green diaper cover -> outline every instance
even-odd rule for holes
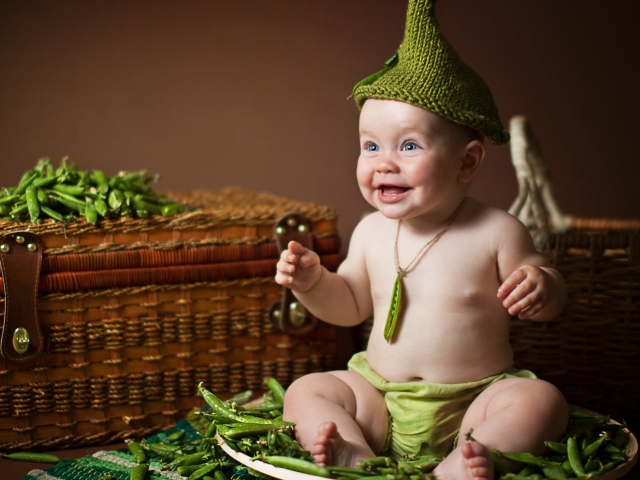
[[[531,371],[512,368],[503,373],[488,377],[478,381],[456,384],[444,384],[421,382],[389,382],[382,378],[371,368],[366,359],[366,352],[359,352],[352,357],[348,365],[349,370],[359,373],[375,387],[383,393],[390,417],[388,440],[382,453],[396,459],[424,455],[446,456],[452,449],[465,413],[475,398],[490,385],[499,380],[512,377],[537,378]]]

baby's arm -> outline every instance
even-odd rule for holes
[[[567,289],[563,278],[535,248],[529,232],[518,220],[514,219],[502,230],[502,244],[498,252],[498,266],[500,279],[503,283],[498,290],[498,298],[503,299],[503,304],[508,310],[510,315],[516,315],[521,319],[526,319],[538,321],[546,321],[554,318],[561,312],[565,305],[567,297]]]
[[[330,272],[320,264],[320,259],[317,254],[294,241],[290,242],[287,250],[283,251],[277,265],[276,282],[291,289],[308,310],[317,317],[330,323],[343,326],[350,326],[358,324],[370,316],[372,311],[372,303],[370,297],[369,282],[364,259],[364,247],[362,231],[360,224],[353,233],[348,256],[341,265],[337,273]]]

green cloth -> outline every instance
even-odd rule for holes
[[[406,456],[431,455],[445,457],[452,449],[465,413],[475,398],[490,385],[505,378],[516,377],[537,378],[531,371],[512,368],[503,373],[491,376],[478,381],[456,384],[443,384],[423,382],[389,382],[382,378],[371,368],[366,359],[366,352],[361,352],[354,355],[348,363],[349,370],[359,373],[375,387],[383,393],[390,418],[387,445],[382,453],[398,460]]]
[[[106,479],[121,480],[130,480],[131,468],[136,465],[134,458],[127,448],[118,450],[100,451],[90,456],[83,457],[76,460],[68,459],[63,459],[56,465],[42,469],[32,470],[20,480],[102,480]],[[180,420],[170,429],[147,438],[147,442],[152,443],[166,441],[167,437],[177,431],[183,431],[184,435],[179,442],[170,443],[176,445],[182,442],[197,442],[201,440],[201,436],[194,427],[197,420],[190,417]],[[227,457],[224,461],[230,465],[224,468],[224,472],[228,478],[236,480],[261,480],[265,477],[255,472]],[[145,480],[187,480],[173,470],[162,469],[162,465],[152,454],[148,452],[150,467]]]
[[[494,144],[499,145],[509,141],[509,134],[502,125],[492,94],[482,78],[463,62],[451,46],[440,33],[435,16],[435,0],[409,0],[404,39],[395,56],[386,63],[384,69],[364,79],[355,86],[352,93],[359,109],[367,98],[396,100],[419,106],[442,116],[456,123],[481,132]]]

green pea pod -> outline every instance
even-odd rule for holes
[[[73,196],[80,196],[84,194],[84,187],[75,185],[57,184],[52,187],[54,191],[65,194]]]
[[[26,202],[25,202],[17,204],[10,212],[11,217],[18,219],[28,212],[28,206]]]
[[[175,441],[181,439],[185,434],[184,430],[175,430],[177,431],[173,432],[166,437],[165,440],[170,441]]]
[[[93,170],[91,177],[91,179],[96,186],[98,191],[102,194],[106,194],[109,190],[109,182],[107,177],[102,170]]]
[[[182,465],[184,466],[179,466],[176,471],[182,476],[187,477],[188,477],[195,472],[201,468],[202,468],[201,465]]]
[[[547,466],[547,462],[527,452],[500,452],[499,455],[510,460],[529,465],[534,465],[538,467],[543,467]]]
[[[177,203],[170,203],[162,206],[161,211],[162,215],[167,217],[177,215],[175,214],[183,213],[185,209],[185,204]]]
[[[609,455],[609,460],[611,461],[618,462],[622,462],[626,461],[626,455],[625,457],[624,453],[614,453]]]
[[[359,469],[350,467],[336,466],[328,466],[326,467],[333,476],[341,478],[345,476],[349,476],[353,475],[355,477],[369,477],[373,475],[373,473],[369,472]]]
[[[83,192],[84,191],[86,187],[90,186],[91,182],[89,173],[84,171],[80,172],[79,173],[79,177],[76,185],[83,188]]]
[[[21,195],[22,194],[10,194],[12,195],[5,196],[1,198],[0,199],[0,204],[7,205],[13,204],[14,203],[20,199]]]
[[[491,454],[494,466],[495,471],[499,473],[500,475],[504,475],[508,473],[509,471],[505,464],[502,461],[500,457],[500,453],[498,450],[494,449],[491,452]]]
[[[172,463],[177,466],[186,465],[200,465],[205,463],[205,457],[209,454],[206,452],[198,452],[193,454],[183,456],[178,458]]]
[[[21,461],[43,463],[47,463],[54,464],[59,462],[60,460],[56,455],[41,453],[19,452],[12,453],[6,454],[1,455],[5,458],[16,461]]]
[[[119,211],[125,199],[124,194],[119,189],[114,189],[109,192],[108,201],[109,207],[114,211]]]
[[[607,444],[603,447],[603,451],[609,453],[620,453],[622,450],[615,445],[613,444]]]
[[[393,336],[399,314],[402,292],[402,272],[399,270],[393,288],[391,299],[384,330],[384,337],[388,344]]]
[[[40,188],[48,186],[56,182],[56,177],[54,176],[49,176],[51,177],[47,177],[39,178],[33,182],[33,186],[37,187],[35,188]]]
[[[41,204],[41,208],[42,212],[49,216],[51,218],[57,221],[61,222],[65,222],[66,218],[61,214],[49,207]]]
[[[215,480],[228,480],[227,477],[222,470],[216,470],[214,474],[215,478]]]
[[[331,476],[330,472],[325,468],[317,465],[309,461],[285,456],[267,456],[262,460],[274,466],[321,477],[328,478]]]
[[[391,458],[384,456],[379,456],[375,457],[369,458],[358,463],[358,468],[363,469],[373,469],[381,467],[388,467],[393,465],[393,461]]]
[[[50,159],[46,157],[41,157],[38,161],[34,169],[36,171],[41,175],[45,175],[47,170],[51,168],[51,163]]]
[[[206,475],[212,472],[218,468],[218,464],[207,464],[209,465],[201,466],[200,468],[189,475],[189,480],[200,480]]]
[[[244,423],[242,424],[234,424],[233,426],[225,425],[218,425],[218,433],[224,437],[234,439],[250,436],[254,436],[263,434],[267,434],[269,430],[276,430],[282,427],[271,424],[254,424]]]
[[[22,195],[35,179],[39,176],[38,172],[32,170],[28,170],[23,176],[20,181],[13,193],[17,195]]]
[[[284,403],[285,391],[283,387],[276,378],[270,377],[265,382],[267,386],[273,394],[277,403],[281,405]]]
[[[11,209],[9,206],[0,204],[0,216],[9,216],[11,211]]]
[[[44,190],[38,189],[37,190],[37,197],[39,202],[41,206],[48,203],[49,202],[49,198],[47,194]]]
[[[246,415],[237,414],[230,410],[217,396],[205,389],[201,382],[198,387],[199,390],[208,405],[212,407],[215,412],[226,417],[241,423],[257,424],[283,426],[293,426],[292,423],[274,419],[268,419]]]
[[[145,463],[143,463],[135,466],[131,469],[130,478],[130,480],[144,480],[149,469],[149,465]]]
[[[620,448],[622,448],[628,440],[628,434],[626,430],[622,428],[618,428],[615,432],[613,436],[612,443],[613,446]]]
[[[557,453],[566,454],[567,452],[567,445],[559,442],[545,441],[544,444],[552,451]]]
[[[216,423],[212,421],[207,428],[207,430],[206,430],[203,438],[208,439],[208,438],[212,438],[214,436],[216,429]]]
[[[580,458],[580,454],[578,444],[578,442],[575,437],[569,437],[567,440],[567,455],[574,473],[578,478],[582,479],[587,477],[586,472]]]
[[[140,195],[135,195],[132,199],[134,207],[138,210],[146,210],[150,213],[156,215],[161,215],[162,213],[161,208],[158,206],[146,201],[142,199]]]
[[[98,219],[98,215],[97,210],[93,201],[89,200],[86,204],[85,211],[85,217],[88,222],[95,225],[96,224]]]
[[[58,203],[84,216],[86,205],[75,198],[72,200],[66,197],[58,196],[61,195],[59,192],[53,192],[56,194],[52,198]]]
[[[158,443],[148,443],[143,440],[140,445],[146,450],[148,450],[165,459],[174,459],[176,455],[179,450],[179,447],[168,446],[164,444]]]
[[[593,472],[601,468],[602,465],[600,461],[591,458],[584,464],[584,468],[587,473]]]
[[[98,196],[94,201],[95,208],[97,212],[100,216],[104,217],[107,215],[108,211],[108,207],[106,203],[102,198]]]
[[[581,458],[583,461],[594,455],[598,450],[605,440],[605,437],[601,437],[589,444],[584,447],[581,452]]]
[[[542,470],[546,478],[553,480],[566,480],[567,476],[562,468],[555,466],[551,466],[543,467],[542,466]]]
[[[146,462],[146,454],[143,448],[137,443],[131,440],[127,440],[126,442],[128,446],[129,451],[134,457],[137,463],[141,464]]]

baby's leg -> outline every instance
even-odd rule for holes
[[[451,479],[462,480],[469,478],[478,479],[493,479],[493,465],[490,452],[493,448],[503,451],[528,452],[539,455],[545,452],[544,441],[560,439],[566,428],[568,419],[568,409],[564,398],[557,388],[545,381],[525,378],[507,378],[490,386],[474,400],[463,420],[457,447],[433,472],[439,480]],[[465,438],[465,434],[472,430],[472,438],[477,442],[468,442]]]
[[[388,415],[383,395],[358,373],[346,371],[309,374],[297,380],[287,389],[284,406],[284,419],[296,423],[296,437],[303,447],[311,452],[317,464],[326,465],[356,466],[358,461],[374,456],[382,450],[386,439],[388,428]]]

